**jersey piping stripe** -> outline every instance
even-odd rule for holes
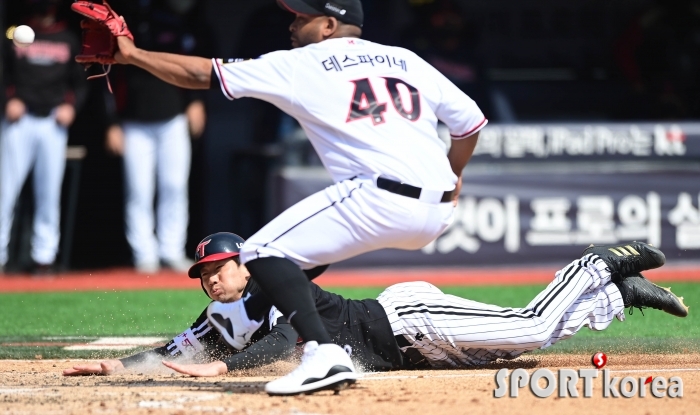
[[[427,312],[433,314],[460,315],[464,316],[493,317],[509,318],[507,317],[530,318],[535,316],[540,317],[549,304],[552,302],[556,295],[564,289],[572,279],[568,275],[562,280],[565,284],[558,284],[558,288],[538,312],[534,312],[542,303],[538,303],[532,310],[526,309],[517,312],[512,309],[508,309],[501,311],[493,311],[492,314],[483,314],[489,310],[478,310],[483,312],[481,313],[451,312],[446,311],[430,310],[427,308],[446,308],[469,311],[476,311],[477,309],[453,306],[433,305],[427,305],[422,303],[411,305],[407,305],[395,307],[398,316],[413,314],[419,312]],[[419,310],[410,310],[402,312],[398,312],[399,309],[411,308],[412,307],[426,307]],[[576,266],[574,274],[576,274],[583,268],[580,266]],[[501,315],[504,313],[509,313],[511,314]],[[523,313],[531,314],[526,316]],[[567,272],[574,271],[573,269]]]
[[[596,260],[590,261],[590,257],[585,257],[578,260],[578,265],[567,270],[564,276],[558,285],[565,284],[561,286],[555,291],[556,286],[549,290],[543,299],[538,302],[531,310],[536,311],[549,296],[549,299],[545,305],[549,304],[552,300],[557,295],[568,285],[568,282],[572,280],[572,275],[569,274],[574,271],[574,275],[578,274],[581,269],[587,266],[592,263],[595,265],[599,265],[602,260],[594,261]]]
[[[203,330],[204,330],[204,333],[202,333],[202,335],[208,332],[211,327],[209,324],[209,323],[208,319],[204,319],[206,320],[198,327],[193,330],[193,333],[196,335]]]
[[[488,121],[485,117],[478,125],[474,127],[470,130],[465,133],[460,135],[457,135],[451,134],[452,139],[453,138],[465,138],[473,134],[486,124]]]
[[[210,326],[208,326],[203,329],[203,330],[194,332],[196,338],[198,338],[202,337],[208,333],[213,328]]]
[[[558,289],[550,291],[551,296],[538,312],[533,313],[543,302],[538,303],[532,310],[526,309],[519,313],[510,309],[502,311],[510,314],[504,314],[497,312],[486,314],[489,311],[485,310],[481,312],[471,312],[476,310],[474,309],[452,306],[430,305],[421,304],[401,306],[396,307],[398,317],[418,313],[427,313],[432,314],[482,317],[513,318],[530,319],[534,317],[541,317],[544,312],[554,299],[560,293],[575,279],[568,275],[561,281],[565,284],[558,284]],[[435,310],[435,308],[448,308],[460,310],[466,310],[461,312],[455,311],[447,311]],[[584,268],[579,265],[570,270],[567,270],[567,274],[575,269],[574,275]],[[417,310],[411,310],[400,312],[397,310],[410,307],[424,307]],[[522,315],[526,313],[531,315]]]
[[[535,314],[530,310],[525,309],[521,310],[508,309],[500,310],[488,310],[473,308],[466,308],[454,306],[436,305],[428,305],[421,303],[416,304],[401,306],[395,308],[399,316],[416,312],[420,310],[409,310],[398,312],[399,309],[404,309],[417,307],[450,309],[463,310],[460,312],[465,312],[476,311],[490,313],[485,315],[496,317],[505,317],[503,313],[511,313],[516,314],[525,313],[534,314],[529,316],[520,316],[526,318],[532,317]],[[448,314],[448,310],[443,310],[443,314]],[[466,314],[456,314],[459,315],[468,315]]]
[[[181,352],[180,349],[176,347],[175,343],[172,343],[167,349],[171,356],[177,356],[182,353]]]
[[[454,320],[450,320],[450,328],[454,330],[468,328],[468,332],[473,335],[486,333],[505,332],[511,331],[507,326],[514,320],[499,322],[494,322],[490,321],[480,324],[476,324],[469,320],[464,321],[465,325],[458,325],[454,324]],[[429,329],[424,334],[431,333],[431,327],[430,323],[422,323],[418,321],[414,321],[411,327],[418,328],[422,328]],[[497,325],[503,325],[506,327],[492,330],[488,330],[476,331],[475,328],[485,326],[492,328]],[[528,326],[529,329],[534,329],[544,324],[552,323],[545,320],[543,320],[535,324]],[[463,314],[457,313],[429,313],[432,314],[455,315],[461,316]],[[498,317],[496,316],[480,316],[476,315],[476,317]],[[579,311],[588,315],[589,311]],[[570,313],[569,316],[573,316],[577,313]],[[423,310],[419,310],[415,313],[422,311]]]
[[[505,343],[492,343],[489,347],[507,347],[515,350],[523,348],[530,349],[528,345],[541,343],[541,341],[533,338],[539,335],[552,332],[552,328],[548,326],[537,331],[531,330],[524,334],[515,334],[512,327],[500,330],[472,331],[464,332],[460,333],[454,330],[459,327],[450,326],[452,335],[457,336],[468,335],[473,340],[459,339],[459,345],[477,344],[482,343],[486,340],[493,342],[500,340]],[[443,348],[438,344],[428,343],[422,342],[421,346],[425,348],[431,347],[438,348]],[[439,337],[439,333],[429,330],[425,330],[423,334],[433,337]],[[517,345],[512,344],[512,339],[525,339],[525,341],[519,341]],[[605,317],[608,313],[594,313]],[[488,335],[488,338],[478,338],[481,336]],[[421,325],[413,325],[414,328],[419,328]],[[563,330],[555,330],[554,333],[559,333]],[[496,333],[502,333],[507,335],[499,335]],[[421,326],[426,328],[431,326]],[[586,315],[582,316],[584,320]]]
[[[558,289],[554,290],[551,290],[545,298],[549,297],[543,306],[542,303],[545,299],[539,302],[532,310],[536,312],[539,317],[542,313],[553,300],[574,280],[571,275],[565,277],[559,285]],[[579,264],[575,269],[574,275],[578,274],[579,271],[583,269]],[[539,306],[542,305],[542,308],[538,311]]]
[[[429,306],[422,303],[399,306],[395,307],[396,311],[397,310],[413,307],[439,307],[451,309],[473,310],[477,310],[475,309],[455,306],[445,305],[429,305]],[[510,308],[509,308],[506,309],[494,312],[509,312],[514,310]]]
[[[544,321],[534,326],[524,335],[514,335],[512,327],[499,330],[473,331],[473,325],[463,326],[457,326],[451,325],[452,335],[460,335],[467,334],[472,337],[479,335],[489,334],[493,342],[493,333],[505,333],[509,335],[502,337],[495,336],[502,340],[518,338],[524,337],[525,338],[536,336],[545,333],[550,332],[552,328],[546,327],[538,332],[531,329],[538,326],[543,323],[548,322]],[[591,312],[586,310],[580,310],[565,319],[570,321],[575,320],[580,320],[585,319],[590,316]],[[438,336],[440,334],[429,329],[433,327],[429,325],[411,324],[415,328],[426,328],[429,330],[421,330],[424,334]],[[598,306],[591,314],[602,317],[608,315],[606,308]],[[475,338],[473,341],[461,340],[459,344],[480,343],[485,339],[479,339]],[[467,333],[459,333],[454,330],[466,327],[470,328]],[[537,341],[519,343],[517,348],[525,344],[534,344],[538,343]],[[515,347],[512,343],[500,345],[495,346],[502,347],[500,346],[511,348]],[[562,330],[554,330],[554,333],[560,334]],[[577,301],[576,304],[584,303],[587,301]],[[603,313],[598,313],[597,310],[603,310]],[[577,314],[577,318],[571,317]],[[427,347],[427,343],[422,346]],[[441,346],[434,346],[439,348]],[[547,323],[553,323],[550,321]]]
[[[470,308],[454,306],[444,305],[428,305],[421,303],[416,304],[406,305],[395,307],[395,311],[396,310],[404,309],[414,307],[429,307],[440,308],[455,309],[471,311],[482,311],[491,312],[497,314],[501,314],[510,312],[515,313],[523,313],[521,312],[535,313],[529,309],[519,309],[506,308],[502,310],[486,310],[482,308]]]
[[[567,282],[571,280],[572,276],[577,275],[584,266],[588,265],[588,261],[584,262],[582,260],[578,260],[576,266],[568,268],[563,277],[556,285],[552,287],[547,289],[545,294],[543,298],[538,301],[532,308],[533,311],[536,311],[545,301],[550,302],[552,298],[553,298],[565,288]]]
[[[211,331],[212,327],[209,324],[207,319],[201,325],[196,328],[192,330],[192,332],[198,340],[204,336]],[[168,344],[166,350],[174,352],[178,350],[174,341],[171,341],[169,345]]]
[[[338,201],[334,201],[333,203],[328,206],[321,209],[315,213],[302,220],[287,230],[271,241],[264,244],[263,247],[267,247],[271,243],[273,243],[300,225],[313,217],[334,206],[341,203],[352,196],[353,192],[354,192],[362,187],[363,183],[361,183],[358,187],[353,189],[349,192],[347,196],[345,196]],[[260,258],[259,248],[255,250],[258,258]]]
[[[228,98],[231,100],[235,100],[235,98],[231,92],[229,91],[224,79],[223,75],[221,71],[221,67],[218,59],[213,59],[215,71],[219,79],[219,82]]]
[[[544,307],[551,302],[553,298],[563,290],[568,284],[572,279],[571,272],[575,275],[584,267],[585,267],[591,262],[587,259],[581,259],[577,261],[578,265],[567,270],[564,276],[560,282],[556,286],[551,289],[547,290],[548,291],[544,298],[537,303],[531,310],[536,311],[546,299],[547,301]],[[560,289],[556,290],[557,286]]]
[[[477,321],[487,317],[487,319],[484,323],[477,323],[472,320],[474,319],[464,319],[460,321],[465,324],[461,325],[455,324],[455,320],[451,322],[451,327],[455,329],[462,328],[472,328],[484,326],[487,326],[491,328],[502,325],[506,326],[511,323],[514,319],[505,319],[504,316],[487,315],[481,316],[476,313],[471,314],[477,314],[473,317],[478,317]],[[414,327],[423,327],[430,328],[430,324],[424,325],[419,322],[414,322]],[[531,328],[537,327],[545,322],[544,320],[528,326]],[[390,316],[396,317],[389,322],[394,322],[398,321],[398,314]],[[424,310],[414,310],[413,313],[405,313],[408,314],[414,314],[422,312]],[[541,317],[533,316],[532,318],[520,317],[534,320],[535,319],[541,319]],[[441,313],[444,315],[463,315],[459,313],[448,314],[450,313]],[[495,319],[499,319],[502,321],[492,321]],[[440,314],[438,313],[433,313],[429,312],[429,314]]]
[[[499,315],[479,313],[465,312],[447,311],[431,310],[427,308],[422,308],[424,309],[412,310],[397,313],[398,316],[402,316],[407,315],[418,313],[426,313],[440,315],[472,316],[477,317],[487,317],[510,318],[516,318],[529,319],[535,316],[524,316],[519,314],[515,314]]]

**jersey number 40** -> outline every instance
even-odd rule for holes
[[[387,103],[379,103],[368,78],[352,81],[355,85],[355,89],[351,103],[349,113],[346,122],[349,122],[369,117],[375,126],[385,122],[384,112],[387,110]],[[391,98],[394,107],[399,114],[404,118],[411,121],[419,120],[421,112],[420,94],[417,88],[397,78],[386,77],[385,80],[387,90]],[[399,86],[406,88],[410,97],[410,112],[407,108],[399,90]]]

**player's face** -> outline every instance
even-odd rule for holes
[[[324,40],[324,33],[327,27],[328,19],[326,16],[314,16],[298,14],[290,26],[292,46],[295,48],[307,46],[307,45],[320,42]]]
[[[232,302],[240,299],[242,295],[250,275],[247,269],[244,265],[239,265],[231,258],[204,264],[201,269],[201,275],[203,286],[210,298],[216,301],[223,302]]]

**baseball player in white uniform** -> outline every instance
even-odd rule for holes
[[[554,280],[524,308],[510,308],[482,303],[444,293],[430,283],[420,281],[396,284],[383,291],[377,299],[350,300],[324,290],[312,282],[308,283],[322,320],[334,343],[344,348],[355,364],[370,372],[399,369],[460,368],[490,363],[500,359],[512,359],[534,349],[544,349],[572,336],[585,326],[597,332],[606,329],[614,318],[624,321],[624,307],[655,308],[679,317],[687,317],[688,311],[681,298],[645,279],[639,271],[662,266],[666,258],[661,251],[644,243],[633,242],[610,246],[588,247],[582,257],[572,262],[556,273]],[[191,376],[219,376],[228,372],[258,367],[288,358],[297,345],[298,335],[284,317],[271,304],[265,316],[266,321],[241,350],[223,347],[223,334],[214,330],[205,310],[189,328],[165,346],[117,360],[108,360],[93,364],[82,364],[63,371],[66,376],[116,373],[124,369],[139,370],[138,365],[156,358],[166,358],[165,366]],[[244,265],[239,265],[243,239],[232,233],[222,232],[205,237],[196,250],[197,263],[188,271],[189,278],[199,278],[204,292],[215,301],[230,302],[260,291]],[[305,344],[306,351],[319,347],[315,341]]]
[[[241,259],[265,294],[226,304],[215,302],[208,309],[209,319],[233,347],[241,348],[262,323],[258,318],[268,299],[286,316],[303,339],[319,346],[305,351],[300,367],[288,375],[266,385],[269,394],[292,394],[346,386],[357,378],[356,370],[344,350],[333,343],[316,310],[305,271],[381,248],[418,249],[435,239],[452,221],[454,203],[461,187],[461,174],[476,145],[478,133],[487,121],[475,103],[435,69],[411,51],[360,40],[363,14],[360,0],[278,0],[279,5],[297,15],[290,27],[293,50],[269,53],[253,60],[214,60],[141,50],[125,37],[117,37],[120,51],[115,57],[120,63],[136,65],[177,86],[196,89],[219,87],[228,99],[251,97],[269,101],[298,120],[336,183],[285,211],[248,240],[241,249]],[[447,125],[453,137],[449,152],[436,133],[438,119]]]
[[[32,0],[27,2],[30,10],[30,15],[27,23],[36,31],[36,41],[25,47],[8,45],[7,55],[4,60],[6,70],[3,82],[8,94],[0,133],[2,137],[0,141],[0,268],[4,267],[9,259],[8,248],[16,203],[29,173],[33,170],[33,181],[35,205],[31,254],[34,265],[32,272],[41,273],[51,272],[59,246],[60,232],[60,199],[68,137],[68,129],[74,120],[76,111],[86,99],[87,88],[82,67],[72,60],[79,50],[79,40],[68,28],[66,22],[57,19],[58,0]]]
[[[113,109],[110,113],[110,127],[107,131],[107,147],[112,153],[123,156],[125,187],[125,227],[127,240],[132,250],[133,261],[137,271],[147,274],[157,272],[162,264],[174,270],[185,272],[193,263],[185,254],[189,217],[188,212],[188,187],[191,159],[190,137],[197,138],[203,133],[206,117],[203,97],[200,92],[186,91],[163,82],[137,67],[123,67],[113,73],[114,86],[118,93],[109,97],[114,99]],[[134,17],[140,17],[135,32],[139,43],[159,51],[168,52],[200,54],[201,40],[185,22],[195,2],[153,2],[151,12],[133,13]],[[141,1],[141,8],[149,3]],[[158,195],[154,209],[156,190]]]

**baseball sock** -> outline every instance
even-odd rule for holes
[[[332,342],[328,333],[323,324],[315,306],[315,302],[311,295],[308,278],[302,270],[292,262],[284,258],[268,257],[247,262],[246,266],[252,277],[259,285],[264,295],[254,295],[243,303],[250,318],[260,320],[261,308],[263,315],[268,310],[270,302],[282,312],[304,341],[316,341],[320,344]],[[264,302],[268,302],[265,308]]]
[[[243,303],[247,314],[250,319],[258,321],[262,321],[267,313],[273,305],[271,300],[261,291],[254,293]],[[305,270],[303,271],[309,281],[314,279],[319,276],[328,269],[329,265],[322,265],[309,270]]]
[[[303,271],[306,276],[308,279],[310,281],[316,278],[322,274],[328,269],[329,265],[322,265],[311,269]]]

